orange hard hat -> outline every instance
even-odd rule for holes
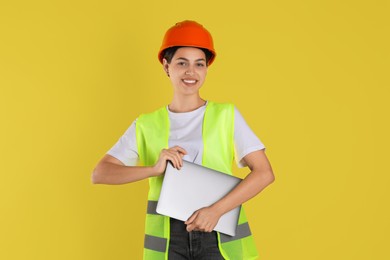
[[[160,49],[158,55],[159,62],[163,64],[163,59],[164,51],[168,48],[178,46],[184,46],[202,48],[209,50],[213,54],[208,63],[209,66],[214,61],[216,54],[213,44],[213,40],[211,34],[200,24],[194,21],[187,20],[177,23],[166,32]]]

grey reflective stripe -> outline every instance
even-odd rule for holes
[[[247,222],[237,226],[236,233],[236,235],[235,236],[231,236],[220,233],[221,244],[222,243],[224,243],[229,242],[247,237],[251,235],[251,233],[248,222]]]
[[[145,234],[144,247],[148,249],[160,252],[166,252],[167,240],[167,239],[149,235]]]
[[[156,211],[158,201],[150,201],[149,199],[147,207],[147,214],[159,214]]]

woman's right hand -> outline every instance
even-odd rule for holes
[[[169,160],[172,164],[174,168],[179,169],[182,167],[182,157],[187,154],[186,150],[179,146],[175,146],[167,149],[162,149],[159,158],[157,162],[153,167],[153,176],[157,176],[162,175],[165,171],[168,162]]]

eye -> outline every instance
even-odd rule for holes
[[[200,67],[204,67],[206,65],[203,63],[197,63],[197,66]]]
[[[186,66],[186,62],[178,62],[177,64],[180,66]]]

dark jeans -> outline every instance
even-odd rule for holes
[[[195,260],[199,259],[204,260],[222,260],[224,259],[221,254],[218,247],[218,242],[217,235],[215,231],[209,233],[196,231],[188,232],[186,230],[186,226],[183,221],[170,218],[170,242],[168,254],[168,260],[182,260],[186,259]]]

